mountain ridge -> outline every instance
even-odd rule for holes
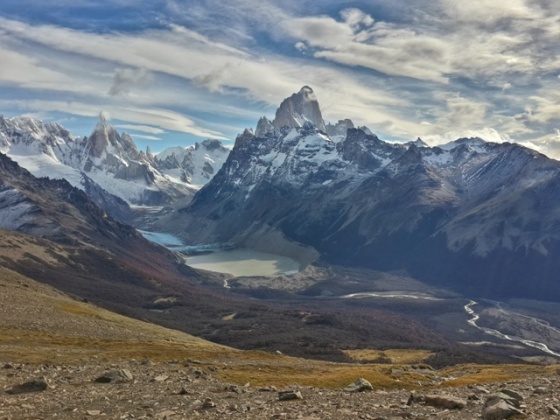
[[[197,144],[183,153],[183,159],[177,166],[185,176],[178,176],[148,150],[144,153],[138,150],[132,138],[124,131],[121,135],[105,119],[101,113],[100,119],[90,136],[81,138],[73,136],[68,130],[56,123],[45,123],[25,117],[7,119],[0,116],[0,152],[5,153],[35,175],[67,180],[74,186],[86,191],[96,202],[111,214],[123,221],[130,221],[134,213],[128,206],[156,206],[171,205],[177,201],[184,202],[190,200],[195,190],[211,178],[223,161],[228,152],[217,140],[209,140],[201,143],[216,152],[206,159],[207,148]],[[192,183],[192,177],[198,184]]]
[[[489,143],[479,139],[459,139],[446,145],[431,147],[420,141],[400,144],[385,142],[363,129],[348,128],[344,139],[333,142],[325,132],[309,122],[300,127],[285,126],[268,131],[258,130],[260,137],[247,130],[237,138],[233,149],[219,173],[195,195],[191,203],[170,217],[180,220],[184,227],[183,238],[191,243],[229,242],[241,247],[255,242],[266,232],[276,232],[290,244],[297,243],[314,248],[326,262],[385,270],[406,270],[422,279],[470,293],[481,292],[483,296],[505,295],[560,300],[560,289],[556,286],[560,268],[555,256],[560,255],[560,207],[550,199],[560,193],[560,163],[521,145],[509,143]]]

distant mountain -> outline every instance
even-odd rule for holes
[[[225,164],[215,177],[195,195],[193,202],[167,219],[184,226],[184,238],[192,243],[226,242],[293,255],[301,251],[293,244],[298,243],[314,248],[325,261],[343,265],[368,267],[379,270],[405,270],[419,278],[478,296],[513,296],[560,300],[560,171],[560,163],[517,144],[496,144],[477,139],[460,139],[440,147],[429,147],[420,140],[404,144],[386,143],[364,128],[356,129],[349,119],[324,127],[316,99],[309,88],[305,87],[281,104],[273,123],[261,118],[255,133],[248,129],[239,136]],[[341,137],[343,126],[347,132]]]
[[[0,152],[5,153],[35,175],[67,180],[74,186],[83,190],[99,205],[121,220],[126,220],[130,214],[129,205],[159,206],[188,201],[199,187],[207,182],[219,168],[228,152],[218,141],[209,140],[191,148],[181,149],[176,167],[172,158],[159,160],[149,152],[139,151],[131,137],[126,133],[120,134],[102,118],[89,137],[78,138],[58,124],[42,122],[28,118],[15,118],[7,119],[0,116]]]
[[[226,160],[230,150],[223,146],[219,140],[206,140],[193,146],[185,147],[174,147],[166,149],[153,157],[153,162],[160,172],[168,176],[184,182],[197,189],[203,186],[217,173]]]

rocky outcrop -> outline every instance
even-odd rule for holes
[[[301,90],[283,101],[278,109],[274,120],[271,125],[278,130],[285,127],[294,128],[302,128],[306,122],[313,124],[319,130],[324,132],[326,130],[319,104],[313,90],[307,86],[303,86]]]
[[[15,385],[6,391],[6,393],[13,395],[25,393],[30,393],[41,392],[47,390],[48,386],[47,382],[41,379],[32,380],[18,385]]]
[[[520,418],[525,418],[523,411],[521,409],[521,405],[523,398],[519,392],[506,389],[502,389],[501,391],[491,395],[485,401],[482,411],[482,416],[484,420],[500,420],[509,418],[513,416],[523,416]]]
[[[330,138],[334,140],[339,139],[345,139],[348,129],[354,129],[355,127],[353,122],[349,119],[343,119],[345,120],[340,120],[335,124],[328,123],[325,128],[327,134]]]
[[[351,384],[344,388],[344,391],[352,393],[357,392],[369,391],[373,390],[373,387],[370,382],[363,378],[358,378]]]
[[[131,382],[134,378],[129,369],[119,369],[115,370],[108,371],[103,374],[95,379],[95,382],[100,383],[122,383]]]
[[[275,129],[272,123],[265,117],[261,117],[258,122],[257,125],[255,132],[255,136],[258,137],[264,137]]]

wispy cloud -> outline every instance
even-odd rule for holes
[[[130,134],[133,139],[141,139],[155,141],[159,141],[163,140],[159,137],[154,136],[132,133]]]
[[[120,128],[126,130],[138,131],[146,133],[155,134],[162,134],[166,131],[156,127],[155,127],[143,125],[123,124],[115,124],[114,127],[116,128]]]
[[[117,120],[129,121],[141,125],[148,124],[163,129],[186,133],[205,138],[227,139],[222,134],[214,131],[200,129],[194,121],[178,113],[163,109],[136,108],[130,107],[109,106],[101,110],[109,113],[112,119]],[[97,117],[100,112],[100,105],[93,104],[82,102],[70,102],[39,100],[0,100],[0,107],[16,109],[22,112],[29,112],[30,110],[48,112],[56,111],[86,117]]]
[[[155,0],[125,22],[118,11],[136,9],[132,0],[56,2],[50,10],[38,2],[7,0],[0,7],[10,12],[0,17],[0,102],[4,107],[31,113],[61,112],[91,116],[104,109],[127,126],[149,126],[166,132],[175,131],[203,137],[231,138],[263,113],[271,116],[281,100],[307,83],[317,92],[326,120],[350,118],[382,135],[407,139],[423,136],[433,142],[462,133],[481,133],[490,138],[521,140],[550,151],[559,140],[556,129],[560,128],[560,95],[556,93],[560,72],[560,20],[560,3],[544,0],[474,0],[467,2],[448,0],[380,1],[311,1],[233,0],[226,2],[215,0]],[[89,19],[85,9],[93,16],[114,16],[105,22],[95,21],[85,30],[78,24]],[[35,13],[28,20],[21,4]],[[153,137],[164,133],[136,130]],[[22,99],[14,100],[14,88]]]
[[[108,94],[111,96],[127,96],[134,87],[140,87],[148,82],[150,78],[150,74],[144,69],[137,69],[126,68],[122,69],[116,69],[114,76],[113,83],[109,90]]]

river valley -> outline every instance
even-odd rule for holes
[[[556,326],[560,325],[560,304],[523,301],[498,302],[475,298],[467,298],[429,286],[403,275],[371,272],[367,270],[334,268],[308,268],[300,273],[300,263],[287,257],[241,248],[233,249],[213,244],[196,247],[195,255],[184,254],[185,264],[193,268],[225,274],[230,277],[223,280],[223,287],[239,293],[248,293],[252,290],[289,290],[289,295],[282,295],[282,299],[299,300],[304,299],[323,300],[325,305],[338,305],[338,301],[348,305],[387,309],[421,319],[455,341],[472,346],[504,349],[521,357],[528,355],[545,355],[556,361],[560,358],[560,330]],[[172,235],[152,232],[140,232],[148,239],[181,254],[186,249],[180,240]],[[296,287],[285,287],[289,283]],[[190,253],[194,247],[188,247]]]

